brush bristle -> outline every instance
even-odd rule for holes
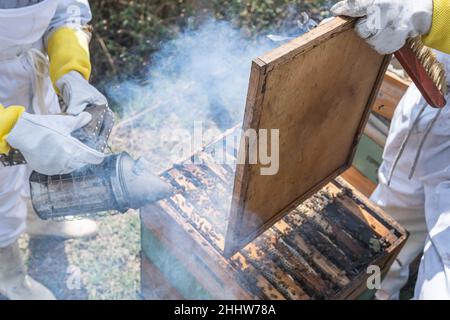
[[[408,40],[407,44],[413,51],[418,58],[425,69],[427,73],[436,85],[441,92],[446,96],[448,91],[447,82],[446,71],[444,65],[440,62],[438,60],[434,52],[429,48],[424,45],[420,37],[412,38]]]

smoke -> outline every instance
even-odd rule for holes
[[[212,121],[223,130],[229,128],[242,120],[245,99],[247,87],[251,60],[274,46],[267,40],[245,40],[238,31],[225,22],[216,22],[210,21],[202,26],[199,30],[186,32],[179,38],[167,43],[156,56],[153,62],[155,67],[150,71],[148,88],[152,96],[152,104],[160,104],[164,111],[174,112],[182,116],[184,122],[189,125],[194,121],[201,121],[205,123]]]
[[[194,153],[199,143],[193,141],[195,128],[201,125],[203,132],[200,145],[205,145],[227,130],[242,123],[252,60],[276,47],[293,36],[298,36],[316,25],[302,14],[301,22],[285,24],[290,32],[249,39],[226,22],[208,21],[195,30],[187,30],[175,39],[164,44],[159,52],[154,55],[146,80],[140,82],[131,80],[112,87],[107,92],[108,96],[122,107],[124,122],[115,133],[115,137],[127,137],[125,144],[120,147],[135,152],[140,156],[146,157],[152,165],[152,169],[157,172],[170,168],[174,162],[186,158]],[[171,283],[189,287],[190,277],[179,264],[172,261],[173,257],[163,252],[166,249],[152,248],[161,251],[152,257],[165,276],[169,278]],[[177,231],[165,228],[167,236],[175,243],[183,241]],[[221,195],[223,202],[231,203],[232,185],[230,189]],[[221,293],[214,293],[224,297],[232,297],[233,293],[224,287]],[[180,264],[196,263],[195,248],[191,248],[193,261],[185,261]],[[144,237],[144,242],[152,242]],[[159,288],[154,288],[156,294]]]

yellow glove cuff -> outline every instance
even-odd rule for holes
[[[22,114],[25,110],[25,108],[21,106],[12,106],[5,108],[0,104],[0,154],[8,154],[10,150],[10,147],[6,140],[8,135],[15,125]]]
[[[430,32],[426,35],[422,37],[423,43],[427,46],[449,54],[450,54],[450,39],[449,35],[450,31],[450,0],[433,0],[434,3],[432,25]]]
[[[89,79],[91,72],[91,67],[89,49],[89,43],[88,38],[83,30],[78,30],[68,27],[64,27],[57,30],[49,37],[47,49],[50,61],[50,68],[49,66],[50,77],[57,93],[56,82],[63,76],[72,71],[76,71],[83,75],[86,80]]]

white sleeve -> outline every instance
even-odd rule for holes
[[[58,5],[54,17],[53,17],[46,35],[47,40],[51,33],[61,27],[66,26],[72,27],[76,29],[80,29],[87,25],[91,21],[92,17],[90,6],[88,0],[58,0]]]

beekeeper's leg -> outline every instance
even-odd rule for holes
[[[379,206],[410,233],[408,240],[394,262],[382,283],[380,290],[377,291],[376,298],[380,300],[398,300],[400,297],[400,291],[405,286],[408,281],[410,273],[410,264],[422,253],[426,236],[426,225],[425,227],[423,208],[418,207],[409,209],[400,206],[391,205],[387,206]],[[379,197],[387,197],[394,200],[399,194],[389,189],[381,191],[383,187],[379,187],[377,191]]]
[[[418,277],[415,290],[415,295],[414,299],[421,300],[450,300],[450,261],[447,256],[445,260],[445,264],[443,259],[433,243],[433,241],[427,238],[425,248],[425,252],[420,265]],[[441,241],[445,238],[450,239],[449,235],[440,235]],[[446,233],[449,233],[448,229]]]
[[[409,239],[393,264],[387,275],[382,283],[381,288],[376,294],[377,300],[398,299],[401,290],[407,282],[409,277],[409,266],[418,255],[422,253],[427,231],[424,215],[425,194],[422,184],[418,179],[408,179],[412,163],[422,136],[419,132],[413,131],[407,146],[394,171],[390,185],[388,187],[388,180],[391,169],[402,145],[410,129],[420,107],[420,94],[414,87],[409,89],[407,93],[398,106],[393,119],[390,132],[383,156],[383,163],[380,169],[379,176],[380,183],[372,197],[373,201],[410,233]]]
[[[426,217],[429,234],[427,238],[423,258],[422,257],[415,293],[415,299],[450,299],[450,198],[450,167],[431,176],[427,176],[425,180],[426,202]],[[445,160],[448,161],[448,156]]]
[[[406,284],[409,278],[409,269],[410,265],[422,252],[427,232],[424,215],[424,208],[421,202],[424,198],[422,188],[416,183],[411,182],[408,189],[405,183],[404,188],[400,188],[401,182],[405,182],[398,171],[392,183],[399,188],[389,187],[384,183],[380,183],[373,197],[373,198],[380,207],[410,233],[409,238],[384,279],[382,283],[381,288],[376,294],[377,299],[383,300],[394,299],[399,299],[400,291]]]
[[[27,171],[25,166],[18,166],[7,168],[0,167],[0,294],[12,299],[55,299],[50,291],[27,275],[17,242],[18,238],[25,228],[26,210],[26,205],[23,201],[23,188],[27,178]]]

